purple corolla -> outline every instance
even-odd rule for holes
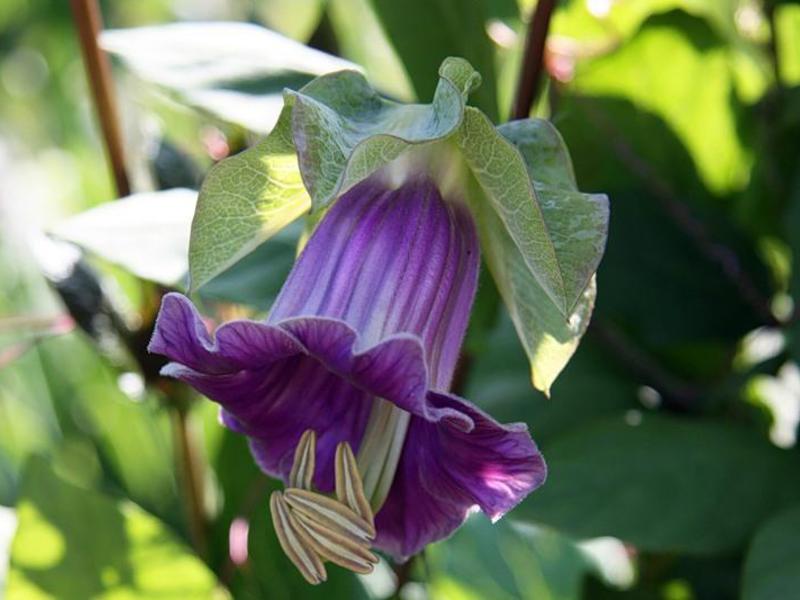
[[[273,516],[283,547],[312,583],[325,579],[319,572],[319,557],[343,564],[325,553],[345,538],[373,546],[402,561],[429,543],[449,536],[476,506],[496,520],[545,480],[546,467],[524,424],[501,425],[471,403],[449,392],[476,289],[480,252],[472,219],[463,203],[443,199],[435,184],[427,177],[411,178],[398,187],[375,175],[348,191],[335,203],[309,239],[265,321],[238,320],[221,325],[211,337],[193,304],[181,294],[165,296],[149,349],[170,359],[162,374],[180,379],[221,405],[221,419],[227,427],[248,437],[255,460],[265,473],[283,479],[290,489],[272,499]],[[363,547],[351,547],[352,561],[374,559]]]

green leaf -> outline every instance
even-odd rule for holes
[[[187,271],[187,255],[190,227],[197,200],[197,191],[179,188],[166,191],[135,194],[113,202],[108,202],[71,217],[54,228],[53,233],[59,237],[73,242],[101,257],[124,268],[139,277],[169,286],[175,285],[184,279]]]
[[[572,311],[566,319],[539,283],[533,278],[523,256],[495,214],[483,203],[475,207],[489,266],[514,323],[529,360],[533,385],[546,393],[574,352],[588,324],[594,304],[596,286],[593,278],[604,249],[608,226],[608,199],[604,196],[578,193],[569,155],[561,137],[553,126],[545,120],[534,119],[513,122],[499,127],[498,131],[518,148],[524,160],[551,237],[558,239],[564,250],[558,255],[578,281],[588,281]]]
[[[800,506],[796,506],[773,517],[759,528],[750,546],[744,565],[742,588],[742,600],[780,600],[794,597],[800,587],[800,519]]]
[[[741,106],[736,86],[737,80],[732,51],[725,42],[704,20],[679,12],[649,18],[635,36],[618,50],[579,64],[572,87],[581,95],[606,96],[628,99],[641,111],[651,113],[663,119],[690,153],[701,179],[712,193],[721,195],[742,188],[747,184],[753,158],[740,130],[737,111]],[[606,133],[610,130],[607,124],[600,132]]]
[[[493,224],[492,231],[506,230],[521,256],[512,258],[512,250],[507,243],[500,244],[505,250],[492,257],[493,268],[504,281],[497,286],[506,289],[504,296],[512,297],[512,285],[520,289],[525,286],[524,277],[519,277],[516,284],[511,284],[514,263],[523,262],[561,314],[571,319],[574,312],[585,317],[590,309],[592,294],[586,290],[600,260],[605,244],[608,216],[607,198],[601,195],[587,195],[577,192],[568,156],[558,133],[543,121],[521,121],[496,130],[485,116],[475,109],[467,108],[464,123],[458,134],[458,143],[471,170],[503,224],[502,229]],[[541,293],[532,283],[525,293],[529,298],[520,298],[514,309],[534,301]],[[541,380],[543,390],[554,375],[552,366]],[[581,327],[572,325],[568,337],[580,336]],[[535,353],[536,340],[526,342]],[[539,146],[546,157],[538,158]],[[575,307],[583,297],[582,307]]]
[[[786,5],[776,8],[775,24],[776,30],[775,34],[778,44],[779,61],[781,80],[788,85],[800,85],[800,5]]]
[[[638,382],[624,376],[606,350],[591,339],[584,340],[553,388],[551,400],[531,389],[529,364],[510,319],[504,317],[487,337],[485,349],[476,356],[467,383],[465,396],[488,412],[500,422],[524,422],[529,424],[536,442],[545,447],[553,440],[597,418],[616,415],[623,411],[642,407],[636,396]]]
[[[42,459],[32,459],[26,471],[17,511],[18,528],[11,547],[11,561],[7,591],[9,598],[45,599],[124,598],[224,598],[228,595],[220,588],[210,570],[158,520],[130,502],[118,502],[97,492],[83,489],[59,478]]]
[[[572,541],[551,530],[514,524],[504,520],[492,525],[484,516],[471,517],[449,540],[431,546],[426,552],[426,563],[431,575],[429,584],[432,600],[457,598],[467,600],[482,598],[491,598],[497,600],[532,600],[544,598],[570,600],[579,598],[584,575],[593,570],[592,565]]]
[[[468,2],[457,0],[409,0],[402,2],[391,0],[372,0],[375,11],[405,67],[419,99],[426,100],[434,94],[435,82],[430,76],[447,56],[461,56],[470,62],[484,78],[484,86],[474,94],[475,104],[493,119],[498,117],[497,96],[495,84],[494,49],[486,31],[488,12],[485,0],[475,0]]]
[[[276,298],[294,263],[298,250],[298,245],[303,229],[302,220],[298,220],[283,229],[238,262],[201,287],[199,293],[205,299],[220,300],[245,304],[266,311]]]
[[[326,206],[342,193],[413,146],[441,140],[453,133],[462,122],[467,95],[481,83],[480,75],[463,59],[447,58],[439,68],[439,84],[431,105],[406,105],[383,100],[361,74],[347,71],[320,77],[299,92],[287,92],[294,103],[292,126],[303,180],[311,196],[315,210]]]
[[[308,41],[317,27],[322,16],[326,0],[270,0],[255,4],[254,8],[257,14],[267,27],[291,38],[303,42]]]
[[[328,16],[343,57],[363,67],[373,85],[383,93],[398,100],[413,101],[415,96],[411,83],[404,68],[381,27],[370,0],[328,0]]]
[[[776,510],[800,499],[800,486],[791,454],[774,447],[752,431],[716,422],[637,414],[626,415],[631,424],[622,418],[600,420],[563,436],[543,448],[549,467],[548,482],[511,513],[516,518],[545,523],[577,537],[612,535],[648,551],[705,555],[732,551],[741,547],[761,522]]]
[[[800,171],[798,171],[794,178],[785,219],[786,229],[791,255],[791,277],[789,287],[789,293],[792,298],[795,318],[789,327],[790,337],[790,349],[795,359],[800,359]],[[797,165],[800,166],[800,160]]]
[[[310,200],[302,183],[290,131],[291,105],[287,105],[271,133],[250,149],[220,162],[211,169],[202,186],[192,226],[189,253],[190,289],[196,289],[244,257],[272,235],[310,208]]]
[[[179,102],[206,112],[223,121],[241,126],[253,132],[266,133],[273,128],[281,111],[283,88],[297,89],[318,75],[342,69],[354,68],[353,64],[311,48],[262,27],[247,23],[195,22],[170,24],[104,32],[101,38],[103,48],[120,59],[137,77],[154,84]]]

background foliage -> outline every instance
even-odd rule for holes
[[[277,121],[283,87],[297,89],[319,74],[356,62],[379,91],[392,99],[432,101],[438,66],[447,55],[465,56],[484,77],[471,101],[498,124],[508,119],[531,1],[256,0],[103,2],[103,14],[109,29],[216,20],[251,24],[138,29],[103,39],[115,62],[131,174],[137,191],[173,191],[132,196],[113,209],[73,216],[114,198],[88,95],[68,4],[54,0],[6,0],[0,4],[0,524],[0,586],[9,598],[181,598],[390,597],[400,575],[403,597],[591,599],[793,598],[800,588],[797,539],[800,534],[797,433],[800,410],[800,55],[800,4],[767,0],[568,0],[557,4],[544,57],[549,81],[532,114],[550,119],[566,140],[581,190],[607,193],[611,199],[610,240],[597,276],[597,305],[588,333],[547,397],[532,389],[528,361],[489,277],[483,279],[467,345],[471,364],[463,393],[502,421],[526,421],[550,465],[549,482],[495,527],[479,516],[397,574],[387,563],[366,579],[336,570],[324,588],[308,589],[279,551],[265,512],[269,483],[252,464],[244,440],[218,426],[214,407],[152,379],[153,365],[134,352],[146,338],[159,288],[184,285],[188,226],[200,179],[212,163],[253,143]],[[266,311],[291,265],[303,223],[283,230],[200,289],[198,299],[219,319]],[[206,524],[198,533],[191,518],[192,481]],[[197,460],[188,472],[184,459],[187,439]],[[296,41],[265,34],[265,26]]]

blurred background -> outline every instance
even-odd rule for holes
[[[60,0],[3,0],[0,4],[0,595],[9,598],[272,598],[601,599],[800,598],[800,463],[796,445],[800,402],[800,2],[772,0],[563,0],[554,9],[544,56],[545,80],[531,114],[551,119],[567,141],[581,190],[608,193],[612,206],[608,249],[598,274],[598,301],[590,330],[548,399],[531,388],[527,361],[489,278],[483,278],[467,344],[472,364],[462,392],[501,421],[526,421],[549,463],[548,483],[494,527],[478,514],[450,540],[435,545],[403,568],[382,563],[373,575],[360,578],[333,568],[329,584],[309,589],[279,551],[265,508],[270,484],[254,467],[243,439],[217,425],[215,406],[155,377],[159,364],[143,352],[160,292],[183,286],[189,223],[201,178],[210,165],[268,133],[281,106],[280,91],[354,62],[390,99],[430,102],[442,58],[464,55],[484,76],[472,102],[499,124],[510,117],[533,0],[108,0],[100,3],[106,29],[101,45],[110,52],[131,195],[118,210],[106,210],[119,195],[104,153],[70,5]],[[217,320],[266,312],[292,262],[301,228],[289,227],[200,291],[207,313]]]

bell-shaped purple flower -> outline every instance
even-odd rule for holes
[[[323,493],[334,490],[337,445],[346,441],[355,453],[365,493],[376,513],[374,546],[401,560],[453,532],[475,506],[496,520],[543,482],[547,469],[524,424],[502,425],[466,400],[448,393],[477,285],[479,249],[471,216],[461,203],[445,201],[428,178],[411,179],[397,189],[375,176],[342,195],[309,239],[265,322],[233,321],[218,328],[212,339],[191,301],[176,293],[165,296],[150,349],[171,359],[162,373],[185,381],[222,406],[221,420],[230,428],[248,436],[255,459],[265,472],[288,483],[298,442],[305,431],[313,430],[317,436],[313,485]]]

